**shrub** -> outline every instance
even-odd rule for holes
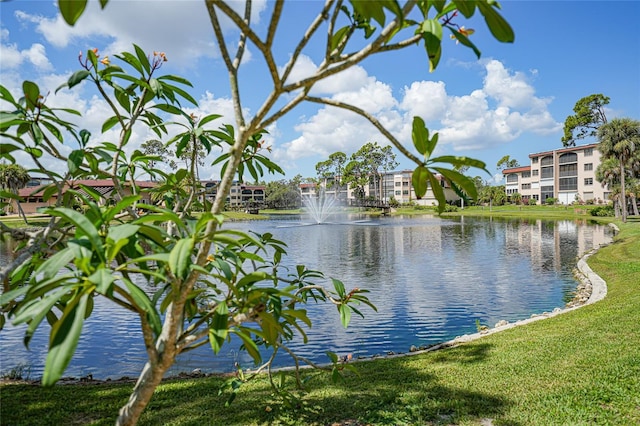
[[[604,217],[612,217],[616,214],[612,205],[605,205],[603,206],[598,206],[590,210],[590,214],[593,216]]]
[[[557,199],[553,197],[548,197],[550,198],[547,198],[545,202],[546,202],[547,205],[552,205],[556,204],[557,200]]]
[[[530,198],[528,202],[528,203],[530,206],[534,206],[537,205],[537,201],[533,198]]]
[[[445,212],[457,212],[459,210],[457,206],[448,204],[445,207],[444,213]]]

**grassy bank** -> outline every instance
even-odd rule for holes
[[[140,424],[202,425],[307,424],[441,425],[481,425],[492,419],[493,425],[621,425],[640,424],[640,333],[638,327],[640,316],[640,223],[619,224],[621,231],[614,243],[602,249],[589,259],[589,265],[607,281],[609,291],[606,300],[556,317],[488,336],[480,340],[442,351],[401,358],[370,361],[358,364],[360,375],[351,375],[344,383],[332,384],[325,375],[314,376],[307,386],[307,392],[298,408],[288,408],[275,402],[266,379],[253,382],[242,388],[231,406],[225,408],[225,397],[217,395],[222,379],[215,378],[169,381],[159,387]],[[112,425],[119,406],[125,403],[134,384],[115,384],[60,386],[49,389],[19,384],[2,384],[0,388],[0,423],[8,425],[83,424]]]

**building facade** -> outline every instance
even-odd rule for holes
[[[420,199],[417,198],[412,184],[412,170],[402,170],[383,173],[374,181],[373,176],[370,177],[369,182],[364,188],[364,198],[372,197],[388,202],[393,198],[400,204],[407,204],[411,203],[426,206],[436,206],[438,202],[429,183],[427,193]],[[344,185],[338,189],[330,178],[320,184],[324,189],[325,194],[334,196],[344,202],[349,202],[357,199],[356,191]],[[439,175],[435,175],[444,191],[445,197],[448,203],[455,203],[459,202],[460,198],[453,190],[448,182]]]
[[[597,144],[591,144],[531,154],[529,156],[530,162],[529,166],[505,169],[503,173],[505,180],[505,190],[508,196],[519,192],[524,202],[533,199],[538,203],[545,203],[548,198],[553,198],[562,204],[571,204],[575,202],[588,202],[599,203],[606,202],[609,198],[609,190],[596,179],[595,172],[601,161],[601,155],[597,148]]]

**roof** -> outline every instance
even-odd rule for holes
[[[547,155],[551,155],[555,153],[560,153],[578,151],[582,151],[589,148],[597,148],[598,144],[594,143],[595,144],[589,144],[585,145],[577,146],[562,148],[555,150],[529,154],[529,158],[542,156]]]
[[[77,189],[82,185],[96,189],[99,192],[104,195],[112,191],[114,186],[113,181],[109,179],[102,179],[98,180],[81,180],[71,181],[70,184],[65,184],[65,190],[70,188]],[[26,187],[19,190],[17,194],[21,197],[27,197],[42,196],[45,188],[50,185],[41,185],[36,187]],[[152,188],[156,186],[157,182],[145,181],[135,181],[139,188]],[[125,182],[123,186],[129,186],[129,182]]]
[[[531,170],[531,166],[520,166],[522,167],[518,167],[505,169],[501,172],[504,174],[518,173],[520,172],[529,171]]]

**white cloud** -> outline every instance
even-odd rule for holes
[[[335,92],[334,98],[360,106],[384,122],[401,143],[411,146],[410,129],[413,116],[422,116],[430,129],[440,133],[440,150],[448,146],[455,151],[484,149],[513,141],[525,132],[543,135],[557,132],[562,125],[554,120],[547,108],[551,100],[535,96],[535,89],[527,80],[523,73],[508,70],[499,60],[489,60],[484,65],[486,74],[482,86],[464,95],[454,96],[447,93],[445,83],[441,81],[416,81],[404,87],[399,100],[395,98],[390,87],[363,72],[363,68],[357,67],[358,79],[352,87],[337,85],[341,90]],[[329,154],[338,150],[350,153],[369,140],[375,140],[383,144],[388,143],[366,120],[341,110],[323,108],[295,128],[301,135],[282,146],[283,150],[279,155],[292,160],[316,155],[325,157]]]
[[[51,71],[53,67],[46,54],[45,48],[42,44],[34,43],[29,49],[19,50],[16,44],[0,44],[0,56],[2,59],[2,67],[3,71],[16,69],[26,62],[34,66],[38,72],[44,72]]]
[[[169,60],[186,68],[191,68],[201,57],[212,57],[218,54],[209,17],[204,2],[188,1],[164,1],[158,2],[111,0],[102,11],[98,2],[88,2],[86,11],[73,27],[66,24],[59,14],[54,17],[34,15],[21,11],[16,12],[17,19],[23,22],[35,24],[35,30],[44,36],[48,43],[61,48],[73,43],[83,46],[79,50],[97,47],[107,55],[131,50],[133,42],[146,51],[162,51],[166,53]],[[108,46],[83,45],[84,40],[101,36],[107,40]],[[254,22],[259,20],[259,15],[266,7],[266,0],[254,2]],[[238,2],[234,2],[232,7],[242,10],[242,5]],[[227,30],[230,26],[225,19],[221,23]]]

